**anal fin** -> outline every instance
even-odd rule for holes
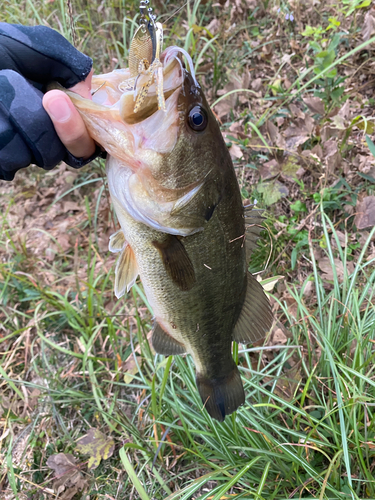
[[[273,316],[270,303],[264,292],[262,285],[248,272],[247,275],[247,285],[245,298],[240,315],[235,326],[233,333],[233,340],[242,343],[252,343],[260,340],[265,337],[265,334],[272,328]]]
[[[155,350],[158,354],[167,355],[167,356],[172,355],[185,354],[186,350],[184,346],[173,338],[167,333],[166,333],[155,319],[152,335],[152,344]]]
[[[116,266],[115,273],[115,294],[118,299],[131,289],[137,278],[138,274],[138,266],[132,249],[127,243],[118,259]]]
[[[167,235],[165,240],[161,242],[157,241],[153,241],[152,243],[159,252],[166,270],[173,281],[182,291],[186,291],[190,290],[196,281],[194,268],[189,256],[183,244],[177,236],[171,235]]]

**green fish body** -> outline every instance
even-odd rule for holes
[[[92,136],[108,151],[107,174],[111,196],[121,229],[110,238],[110,250],[121,253],[116,268],[115,292],[118,297],[122,296],[140,276],[148,300],[154,311],[153,346],[156,352],[166,355],[190,354],[195,362],[197,386],[205,408],[212,417],[221,421],[245,402],[245,396],[239,372],[232,356],[232,341],[247,343],[263,338],[272,325],[271,307],[260,284],[248,271],[245,240],[253,247],[260,230],[258,225],[261,218],[258,211],[248,212],[249,221],[256,224],[246,233],[246,217],[232,161],[218,125],[196,80],[167,49],[164,55],[165,74],[170,75],[170,83],[165,77],[166,112],[156,110],[155,101],[156,89],[150,88],[144,112],[130,117],[129,106],[117,103],[109,109],[70,95],[81,113]]]

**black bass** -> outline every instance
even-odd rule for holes
[[[110,251],[121,253],[116,268],[115,293],[118,298],[130,289],[139,274],[155,317],[152,339],[154,350],[162,355],[191,354],[196,367],[196,382],[204,407],[213,418],[221,421],[245,402],[245,396],[240,374],[232,356],[232,341],[247,343],[263,338],[272,325],[271,307],[262,287],[248,271],[245,243],[245,221],[260,223],[260,214],[256,211],[245,214],[237,181],[231,158],[219,128],[192,70],[193,66],[190,59],[190,74],[182,65],[177,47],[168,47],[160,57],[159,81],[151,81],[145,70],[136,83],[138,89],[148,87],[139,106],[134,111],[135,93],[130,70],[120,70],[93,78],[94,92],[93,102],[69,93],[93,137],[108,153],[106,169],[111,196],[121,229],[110,238]],[[255,243],[260,227],[253,225],[246,236],[252,247]],[[160,79],[162,75],[163,109],[160,109]]]

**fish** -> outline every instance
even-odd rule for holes
[[[191,354],[196,370],[196,384],[204,407],[210,416],[220,422],[245,403],[245,395],[240,373],[232,355],[232,342],[252,343],[265,337],[272,325],[273,317],[270,303],[261,285],[248,270],[248,259],[262,228],[262,212],[250,207],[244,208],[232,160],[216,120],[195,75],[191,57],[182,49],[170,45],[160,56],[163,80],[163,100],[160,99],[160,79],[139,73],[137,87],[148,86],[135,112],[137,89],[134,83],[134,70],[122,69],[93,77],[93,100],[85,99],[71,92],[67,92],[81,115],[93,139],[107,151],[106,171],[111,199],[121,228],[110,237],[109,250],[119,254],[115,271],[115,294],[118,299],[129,291],[139,275],[153,313],[152,344],[156,352],[165,356]],[[182,55],[188,60],[189,72],[182,60]]]

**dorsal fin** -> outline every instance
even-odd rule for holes
[[[118,259],[116,266],[115,273],[115,294],[118,299],[131,289],[137,278],[138,274],[138,266],[133,251],[127,243]]]
[[[163,329],[155,319],[154,324],[152,335],[152,344],[156,352],[163,355],[174,355],[183,354],[187,351],[184,346],[173,338],[167,333]]]
[[[247,275],[247,285],[245,299],[240,315],[233,332],[233,340],[240,343],[252,343],[260,340],[265,337],[265,334],[272,328],[273,316],[270,303],[264,292],[262,285],[248,272]]]
[[[265,210],[259,209],[253,209],[254,205],[249,205],[244,208],[245,226],[246,228],[245,237],[246,257],[248,261],[250,257],[252,252],[256,248],[258,239],[261,232],[265,229],[262,224],[265,219],[262,215]]]
[[[109,241],[109,251],[113,253],[117,253],[124,249],[126,244],[126,242],[124,234],[122,230],[123,229],[121,229],[116,232],[110,236]]]

